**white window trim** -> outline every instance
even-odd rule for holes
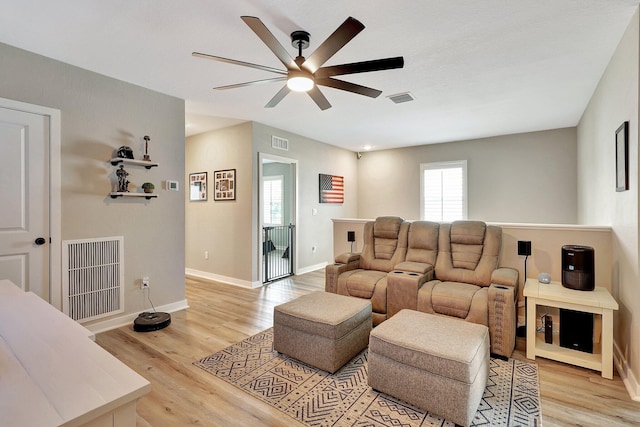
[[[264,183],[267,181],[280,181],[281,185],[281,209],[284,205],[284,175],[270,175],[263,177],[262,189],[264,192]],[[281,219],[280,223],[273,223],[267,222],[267,218],[264,218],[264,225],[269,226],[280,226],[284,225],[283,211],[281,213]],[[266,202],[263,198],[263,204],[262,208],[264,213],[264,203]]]
[[[425,204],[424,189],[425,191],[424,174],[425,170],[453,168],[462,168],[463,178],[463,218],[464,220],[468,219],[468,193],[467,164],[467,160],[457,160],[455,161],[424,163],[420,164],[420,218],[424,220],[425,216],[424,206]]]

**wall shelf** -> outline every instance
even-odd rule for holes
[[[153,198],[157,198],[158,196],[157,194],[149,193],[141,193],[121,192],[110,192],[110,197],[114,199],[118,197],[125,197],[140,198],[142,197],[148,200]]]
[[[115,157],[108,161],[114,166],[115,166],[121,163],[129,165],[133,165],[142,166],[148,169],[159,166],[159,164],[155,162],[146,161]]]

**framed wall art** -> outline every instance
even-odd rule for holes
[[[207,201],[207,172],[189,173],[189,201]]]
[[[319,203],[327,203],[340,204],[344,203],[344,177],[340,176],[324,174],[319,174]]]
[[[236,169],[230,169],[226,170],[214,171],[214,201],[236,200]]]
[[[616,148],[616,191],[619,192],[625,191],[629,189],[628,155],[628,128],[629,122],[625,121],[615,132]]]

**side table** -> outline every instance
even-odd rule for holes
[[[613,311],[618,309],[618,304],[605,287],[595,287],[594,291],[581,291],[564,288],[560,282],[552,282],[548,284],[539,283],[537,279],[528,278],[525,283],[524,294],[527,300],[527,318],[526,323],[527,333],[526,340],[527,358],[532,359],[539,356],[595,370],[601,371],[603,378],[613,379]],[[559,346],[555,343],[551,344],[545,343],[543,334],[537,334],[536,329],[537,306],[552,307],[596,314],[601,316],[602,325],[600,349],[594,348],[594,353],[588,353]]]

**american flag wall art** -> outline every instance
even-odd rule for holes
[[[329,203],[342,204],[344,201],[344,177],[340,176],[323,174],[319,174],[319,203]]]

